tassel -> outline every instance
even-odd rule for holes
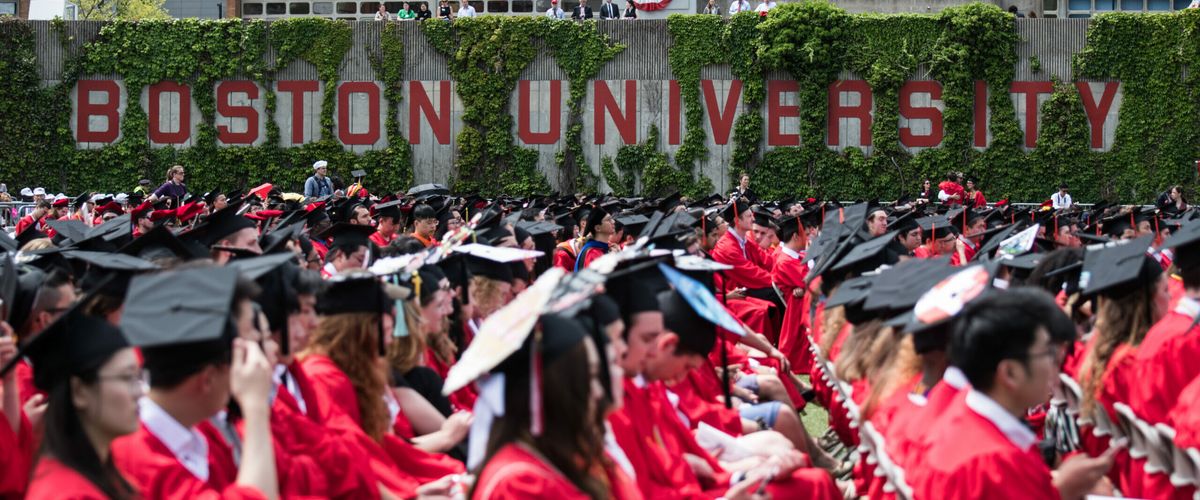
[[[533,343],[533,351],[531,356],[530,379],[531,428],[530,429],[531,435],[536,437],[541,435],[544,429],[542,396],[542,358],[541,347],[542,333],[540,327],[535,333],[535,337]]]

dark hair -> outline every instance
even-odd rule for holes
[[[45,199],[43,199],[43,200],[37,203],[36,208],[41,208],[48,209],[52,208],[52,206],[51,202]]]
[[[71,276],[67,273],[59,269],[53,269],[46,273],[45,278],[39,287],[33,307],[33,312],[45,311],[51,308],[61,300],[62,296],[59,289],[62,286],[71,284]]]
[[[412,211],[412,220],[417,220],[428,219],[437,217],[435,210],[430,205],[422,203],[415,206]]]
[[[529,430],[531,422],[530,381],[527,373],[505,377],[505,415],[496,419],[487,445],[488,461],[507,444],[519,442],[526,443],[536,450],[556,469],[581,491],[596,500],[609,498],[608,486],[590,474],[606,462],[602,431],[597,425],[598,420],[588,415],[592,406],[580,398],[590,398],[592,380],[585,342],[579,343],[545,366],[544,373],[555,375],[542,377],[542,394],[543,414],[547,416],[541,436],[532,436]]]
[[[678,336],[679,341],[675,350],[675,355],[692,355],[707,356],[712,350],[716,341],[716,326],[701,317],[676,290],[664,290],[657,295],[659,308],[663,313],[664,330],[668,330]]]
[[[420,241],[410,235],[399,235],[394,240],[381,250],[381,257],[388,257],[412,254],[423,251],[425,247]]]
[[[1035,266],[1026,279],[1024,284],[1041,288],[1050,293],[1055,294],[1061,290],[1069,278],[1078,277],[1078,273],[1070,272],[1061,272],[1052,276],[1046,276],[1054,271],[1083,261],[1083,248],[1060,248],[1049,253]]]
[[[300,269],[294,281],[293,286],[297,295],[317,295],[323,284],[323,280],[318,272],[306,269]]]
[[[1049,328],[1049,320],[1040,316],[1057,307],[1052,297],[1042,290],[1028,287],[1018,287],[1005,291],[993,292],[970,303],[959,315],[955,321],[950,351],[951,362],[963,372],[974,388],[984,392],[992,389],[996,370],[1000,362],[1007,359],[1027,361],[1029,348],[1035,343],[1038,328]]]
[[[1181,278],[1185,288],[1200,288],[1200,266],[1194,266],[1185,269],[1176,265],[1177,272]]]
[[[48,393],[48,404],[44,420],[45,430],[42,441],[41,454],[55,459],[85,478],[109,498],[116,499],[132,498],[136,495],[134,489],[117,470],[110,454],[107,460],[103,462],[86,434],[72,399],[70,378],[78,378],[82,383],[90,385],[97,382],[99,368],[113,356],[78,371],[77,377],[69,377],[54,385]]]

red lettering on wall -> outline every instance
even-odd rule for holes
[[[708,111],[709,119],[713,132],[713,137],[715,144],[720,145],[728,144],[736,108],[740,98],[742,87],[742,80],[732,80],[723,108],[718,108],[716,94],[713,81],[709,80],[701,80],[701,86],[705,100],[705,104]]]
[[[681,144],[681,92],[680,86],[677,80],[671,80],[669,87],[668,112],[668,144],[673,145],[677,145]]]
[[[244,118],[246,122],[246,131],[234,133],[228,125],[222,124],[217,126],[218,140],[224,144],[253,144],[258,138],[259,117],[257,112],[251,105],[232,105],[229,101],[230,96],[235,93],[246,93],[247,99],[254,100],[259,98],[259,89],[252,81],[239,80],[235,81],[222,81],[217,86],[216,104],[218,113],[222,116],[228,118]]]
[[[1013,81],[1010,91],[1015,94],[1025,94],[1025,100],[1026,115],[1025,124],[1025,147],[1032,148],[1036,146],[1036,141],[1038,136],[1037,129],[1039,107],[1037,103],[1037,98],[1039,94],[1049,94],[1053,92],[1053,83],[1046,81],[1031,81],[1019,82]]]
[[[790,80],[768,80],[767,85],[767,141],[769,146],[800,146],[800,134],[786,134],[781,131],[780,119],[787,117],[799,117],[799,105],[782,105],[781,95],[786,92],[798,92],[799,88],[797,82]]]
[[[339,140],[345,145],[372,145],[379,141],[381,125],[380,100],[380,87],[373,82],[357,81],[359,82],[343,82],[338,89],[338,132]],[[358,133],[351,132],[350,96],[353,94],[366,94],[368,103],[368,124],[366,132]]]
[[[1114,99],[1119,86],[1119,82],[1105,82],[1100,102],[1096,104],[1089,82],[1076,82],[1076,84],[1091,128],[1091,147],[1095,149],[1103,148],[1103,127],[1105,119],[1113,104]]]
[[[430,126],[438,144],[445,145],[450,143],[450,107],[451,101],[450,80],[438,81],[439,106],[436,112],[422,81],[410,81],[409,129],[413,144],[421,144],[420,116],[423,115]]]
[[[190,87],[171,81],[162,81],[150,86],[148,91],[149,107],[148,113],[149,117],[149,137],[152,142],[160,144],[183,144],[190,138],[191,125],[190,120],[191,105]],[[162,130],[160,102],[160,97],[166,93],[176,93],[179,98],[179,112],[177,124],[178,126],[176,132],[166,132]]]
[[[562,80],[550,80],[550,110],[548,114],[550,121],[549,130],[545,132],[533,132],[530,122],[531,106],[531,82],[527,80],[520,80],[519,85],[518,110],[518,135],[525,144],[554,144],[559,141],[561,134],[561,122]]]
[[[606,140],[605,119],[606,115],[610,116],[624,144],[635,144],[637,140],[637,116],[636,109],[637,97],[636,92],[637,84],[636,80],[624,80],[625,108],[623,113],[605,81],[596,79],[594,87],[595,102],[594,125],[595,144],[605,144]]]
[[[115,141],[119,134],[119,111],[120,88],[116,82],[111,80],[78,80],[77,85],[76,141],[81,142],[110,143]],[[107,118],[107,125],[105,129],[100,131],[89,131],[89,121],[92,116],[99,116]],[[103,92],[107,94],[107,102],[103,104],[93,103],[90,99],[90,92]]]
[[[937,81],[911,81],[906,83],[900,88],[899,101],[899,111],[901,116],[908,120],[925,119],[931,120],[931,132],[926,135],[918,135],[912,132],[910,127],[903,127],[898,131],[901,144],[907,147],[935,147],[940,144],[943,137],[943,117],[941,111],[933,106],[913,106],[910,99],[913,94],[925,93],[929,94],[931,100],[941,100],[942,86]]]
[[[309,81],[277,81],[277,90],[282,93],[292,93],[291,105],[292,117],[291,143],[297,145],[304,143],[304,121],[305,117],[303,112],[304,98],[304,93],[316,93],[319,89],[319,85],[318,81],[313,80]]]
[[[975,86],[973,111],[974,127],[974,146],[982,148],[987,146],[988,122],[987,116],[988,104],[988,88],[986,82],[982,80],[975,80]]]
[[[872,96],[870,86],[863,80],[839,80],[830,85],[828,93],[828,117],[827,121],[829,145],[836,146],[840,144],[839,121],[843,118],[855,118],[859,119],[861,146],[870,146],[872,141],[871,134],[871,122]],[[855,106],[844,106],[840,104],[840,96],[841,92],[857,92],[860,96],[860,103]]]

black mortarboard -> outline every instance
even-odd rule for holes
[[[369,238],[375,231],[374,227],[344,223],[337,223],[319,235],[320,238],[333,240],[331,248],[336,247],[356,247],[367,246],[370,242]]]
[[[403,204],[403,200],[394,200],[388,202],[376,204],[372,208],[372,215],[377,218],[380,217],[389,217],[396,221],[401,219],[401,215],[400,205]]]
[[[746,198],[738,197],[730,200],[721,210],[721,216],[732,225],[737,216],[746,211],[751,209],[751,204]]]
[[[494,280],[510,283],[514,280],[512,269],[506,262],[498,262],[482,257],[472,255],[468,255],[466,259],[468,269],[472,275],[481,276]]]
[[[19,248],[24,246],[34,240],[48,237],[45,233],[39,230],[33,225],[28,225],[21,233],[17,234],[15,238]]]
[[[198,257],[169,229],[165,226],[158,226],[119,249],[121,253],[150,261],[161,259],[169,259],[176,258],[186,261]]]
[[[1032,252],[1009,258],[1000,259],[995,262],[1010,268],[1024,270],[1032,270],[1044,259],[1047,254],[1038,252]]]
[[[1188,270],[1200,266],[1200,220],[1193,220],[1186,223],[1163,242],[1162,248],[1174,248],[1174,258],[1173,262],[1179,269]]]
[[[19,243],[11,237],[4,231],[0,231],[0,250],[8,252],[14,252],[18,249]]]
[[[121,320],[121,327],[132,344],[148,347],[165,346],[222,340],[231,341],[236,332],[230,320],[233,296],[238,272],[232,268],[208,266],[136,276],[130,283]]]
[[[616,218],[616,222],[620,223],[626,235],[632,235],[639,234],[649,221],[649,218],[639,214],[628,214]]]
[[[159,269],[154,263],[133,256],[119,253],[110,253],[79,250],[64,250],[62,253],[65,258],[88,263],[88,268],[79,281],[80,288],[86,292],[112,297],[124,297],[132,278],[137,274]]]
[[[90,199],[91,193],[87,192],[84,192],[77,197],[73,200],[73,204],[77,209],[82,206]]]
[[[773,214],[761,208],[755,208],[753,211],[753,215],[754,223],[763,227],[769,227],[776,222],[775,221]]]
[[[909,259],[881,272],[876,278],[863,307],[867,311],[890,311],[897,312],[912,308],[923,293],[939,281],[952,274],[958,269],[949,265],[949,257],[930,259]]]
[[[31,314],[40,289],[47,276],[42,269],[28,265],[20,265],[13,268],[9,267],[15,275],[14,280],[7,285],[11,287],[12,293],[4,297],[6,310],[8,315],[6,319],[14,329],[19,330],[24,327]]]
[[[263,255],[284,252],[288,252],[287,243],[294,239],[299,238],[303,229],[303,225],[299,224],[292,224],[285,226],[279,226],[273,231],[260,238],[260,245]]]
[[[975,254],[972,260],[981,260],[986,258],[990,258],[993,252],[998,249],[1002,242],[1016,232],[1018,224],[1009,224],[997,228],[989,229],[985,234],[983,243]]]
[[[855,272],[863,272],[875,269],[881,265],[892,263],[885,260],[887,253],[883,251],[899,232],[893,231],[859,244],[853,246],[846,255],[831,267],[830,271],[839,271],[847,268]]]
[[[923,231],[922,236],[922,241],[927,241],[930,239],[938,239],[943,237],[948,233],[959,234],[958,227],[951,223],[945,216],[936,215],[921,218],[916,221]]]
[[[67,382],[70,378],[97,368],[114,354],[130,345],[120,330],[103,319],[82,314],[82,306],[88,301],[80,300],[24,345],[13,359],[5,366],[0,368],[0,378],[15,366],[17,361],[26,357],[32,360],[34,368],[33,380],[34,386],[43,391],[49,391],[59,384]]]
[[[201,243],[210,247],[231,235],[243,229],[256,227],[256,222],[238,213],[242,202],[231,202],[228,206],[210,215],[201,226],[197,227],[194,231],[199,231],[196,236]]]
[[[909,211],[900,216],[888,223],[887,228],[890,231],[897,231],[902,234],[917,228],[918,226],[916,222],[918,213],[915,211]]]
[[[90,228],[80,220],[51,220],[46,223],[59,235],[73,242],[82,241],[86,239]]]
[[[663,290],[657,296],[658,307],[663,312],[663,323],[664,329],[674,332],[679,336],[679,344],[688,347],[694,352],[701,354],[706,354],[712,350],[716,340],[716,325],[700,316],[690,303],[677,290]]]
[[[657,265],[663,259],[659,258],[641,258],[621,262],[618,266],[607,278],[605,285],[605,292],[617,302],[622,316],[628,325],[633,315],[641,312],[658,311],[657,294],[670,286]]]
[[[849,279],[841,283],[833,294],[826,301],[825,306],[826,310],[835,307],[863,302],[871,292],[871,289],[877,276],[869,275]]]
[[[288,315],[299,308],[295,285],[301,271],[296,264],[295,255],[288,253],[279,253],[270,255],[233,260],[226,266],[236,269],[246,278],[254,281],[260,286],[262,291],[257,300],[270,325],[271,330],[280,332],[280,350],[285,355],[291,352],[288,324]]]
[[[1079,280],[1081,291],[1086,295],[1098,295],[1110,298],[1119,298],[1153,283],[1162,273],[1162,267],[1146,253],[1154,236],[1147,236],[1123,243],[1114,242],[1109,244],[1089,246],[1085,254],[1083,270]]]

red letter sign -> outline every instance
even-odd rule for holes
[[[1036,147],[1038,114],[1039,108],[1037,98],[1039,94],[1048,94],[1053,92],[1053,83],[1045,81],[1028,81],[1026,82],[1013,82],[1011,88],[1011,92],[1017,94],[1025,94],[1026,121],[1025,122],[1025,147],[1031,148]]]
[[[150,86],[148,94],[149,104],[149,137],[152,142],[160,144],[183,144],[189,139],[191,126],[190,119],[191,105],[190,88],[173,81],[163,81]],[[179,98],[179,112],[176,132],[166,132],[162,130],[160,103],[160,96],[165,93],[176,93]]]
[[[935,147],[939,145],[943,136],[943,117],[941,111],[932,106],[924,107],[914,107],[911,103],[911,95],[921,93],[926,93],[930,95],[931,101],[941,99],[942,87],[937,81],[911,81],[906,83],[900,88],[899,101],[899,111],[901,116],[908,120],[925,119],[930,120],[931,130],[928,135],[917,135],[913,133],[910,127],[904,127],[899,130],[899,137],[902,145],[908,147]]]
[[[668,111],[668,144],[673,145],[677,145],[681,144],[681,91],[680,86],[677,80],[671,80],[669,84]]]
[[[259,89],[252,81],[240,80],[238,81],[222,81],[217,86],[217,110],[221,116],[228,118],[244,118],[246,122],[246,131],[236,133],[231,131],[231,127],[223,124],[217,126],[218,140],[225,144],[241,144],[246,145],[253,144],[258,138],[258,113],[252,106],[246,105],[237,106],[230,104],[229,99],[233,93],[245,93],[249,100],[259,99]]]
[[[110,143],[116,140],[119,134],[119,109],[120,89],[117,83],[111,80],[79,80],[77,90],[76,140],[82,142]],[[100,116],[107,119],[107,128],[101,131],[89,131],[89,123],[92,116]],[[103,92],[107,94],[107,102],[103,104],[92,103],[90,99],[90,92]]]
[[[606,144],[605,115],[611,116],[615,127],[619,133],[624,144],[636,144],[637,118],[636,111],[637,97],[635,80],[625,80],[625,99],[626,109],[623,114],[605,80],[596,80],[594,87],[595,98],[594,113],[594,125],[595,144]]]
[[[304,143],[304,114],[303,109],[305,93],[316,93],[319,89],[318,81],[277,81],[277,88],[279,92],[286,92],[292,94],[292,138],[291,142],[295,145],[299,145]]]
[[[739,80],[732,80],[729,91],[726,97],[723,111],[719,110],[713,81],[709,80],[702,80],[701,85],[713,133],[714,142],[718,145],[728,144],[737,104],[740,98],[743,83]]]
[[[975,80],[975,88],[973,114],[974,118],[974,146],[982,148],[987,147],[988,119],[987,121],[988,99],[988,88],[986,82],[979,80]]]
[[[339,140],[345,145],[372,145],[379,141],[381,116],[380,109],[380,88],[373,82],[360,82],[343,82],[338,89],[338,132]],[[367,118],[367,132],[357,133],[351,132],[351,121],[350,98],[351,94],[366,94],[368,103]]]
[[[838,125],[841,118],[855,118],[859,119],[861,146],[870,146],[872,141],[871,130],[871,122],[872,96],[870,86],[863,80],[848,80],[844,81],[837,81],[830,85],[828,93],[828,145],[833,146],[840,145],[840,134]],[[843,92],[857,92],[860,96],[860,103],[856,106],[841,106],[840,94]]]
[[[1119,84],[1118,82],[1105,82],[1100,102],[1096,104],[1089,82],[1075,82],[1091,127],[1091,147],[1095,149],[1103,149],[1103,127],[1105,119],[1112,106]]]
[[[531,82],[527,80],[520,80],[519,85],[518,112],[518,136],[526,144],[555,144],[561,136],[561,122],[562,80],[551,80],[549,93],[550,109],[548,113],[550,122],[548,132],[533,132],[530,121],[531,107]]]
[[[780,119],[787,117],[799,117],[799,106],[793,105],[784,106],[781,102],[781,95],[785,92],[798,92],[799,88],[797,82],[790,80],[768,80],[767,85],[767,103],[768,107],[767,132],[768,146],[800,146],[800,134],[783,134],[780,125]]]
[[[409,131],[412,138],[412,144],[421,144],[420,119],[419,115],[423,114],[430,126],[438,144],[450,144],[450,110],[451,98],[450,81],[443,80],[438,82],[439,110],[435,111],[432,103],[421,81],[410,81],[410,88]]]

